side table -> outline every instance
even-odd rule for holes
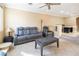
[[[12,42],[13,44],[13,38],[14,40],[13,36],[5,36],[3,40],[3,42]]]

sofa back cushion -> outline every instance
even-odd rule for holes
[[[33,34],[39,33],[38,32],[38,31],[37,27],[31,27],[30,29],[30,33]]]
[[[24,31],[24,35],[29,35],[30,33],[30,28],[29,27],[25,27],[23,33]]]
[[[27,35],[31,34],[35,34],[38,33],[38,28],[36,27],[20,27],[18,28],[17,29],[17,33],[15,33],[19,36]]]
[[[24,28],[23,27],[19,27],[17,30],[17,35],[21,36],[24,35],[24,31],[23,33]]]

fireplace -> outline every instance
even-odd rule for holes
[[[73,27],[63,27],[63,30],[61,30],[65,33],[72,33],[73,31]]]

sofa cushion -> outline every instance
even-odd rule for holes
[[[17,40],[22,40],[26,38],[26,36],[19,36],[18,35]]]
[[[39,33],[38,32],[38,31],[37,27],[34,27],[30,28],[30,33],[33,34]]]
[[[24,35],[29,35],[30,33],[29,27],[26,28],[25,27],[23,33],[24,31]]]
[[[24,35],[24,31],[23,33],[24,28],[23,27],[19,27],[17,30],[18,33],[16,34],[20,36]]]
[[[29,39],[32,39],[37,38],[42,36],[42,33],[35,33],[37,34],[33,34],[29,35]]]
[[[17,40],[25,40],[26,38],[26,40],[30,38],[30,35],[22,35],[24,36],[19,36],[18,35]]]

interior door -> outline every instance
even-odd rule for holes
[[[77,31],[79,31],[79,17],[76,18],[76,19]]]

